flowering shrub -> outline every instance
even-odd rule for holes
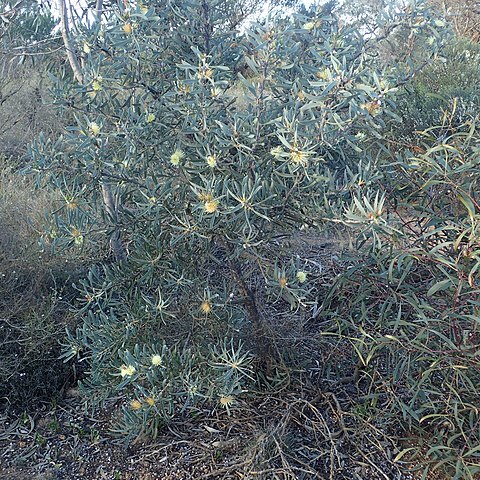
[[[90,365],[81,387],[93,403],[110,397],[123,398],[125,415],[121,432],[155,435],[161,423],[198,401],[230,409],[258,372],[269,370],[274,359],[262,302],[287,302],[293,310],[304,308],[311,302],[308,266],[281,239],[295,234],[333,204],[341,202],[336,185],[346,170],[370,159],[364,147],[379,140],[388,119],[394,118],[392,98],[398,78],[376,68],[372,41],[351,28],[341,28],[335,16],[321,10],[252,26],[243,35],[223,30],[219,10],[205,8],[210,2],[194,1],[186,12],[173,3],[122,9],[77,40],[83,43],[84,61],[83,84],[59,78],[56,93],[61,107],[75,108],[77,123],[55,142],[40,139],[31,147],[32,169],[39,174],[39,182],[61,189],[66,202],[52,216],[52,229],[44,234],[44,241],[59,247],[77,247],[109,237],[117,259],[94,267],[79,287],[79,328],[71,334],[64,358],[79,356]],[[430,37],[437,27],[424,9],[397,12],[396,25],[415,26],[411,38]]]

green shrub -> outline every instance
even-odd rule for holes
[[[480,93],[478,87],[478,79],[480,75],[480,45],[466,40],[453,38],[442,53],[442,57],[437,59],[421,71],[403,90],[398,100],[399,112],[402,118],[402,127],[396,127],[395,135],[401,132],[411,140],[415,140],[415,131],[422,131],[432,126],[441,124],[446,111],[450,114],[454,125],[459,126],[477,116],[480,105]]]
[[[378,182],[372,182],[356,194],[344,220],[358,232],[358,250],[347,259],[351,267],[336,279],[324,303],[321,317],[329,319],[330,327],[325,334],[340,338],[351,347],[355,379],[363,383],[368,394],[363,401],[372,409],[378,421],[398,432],[400,425],[409,444],[416,438],[415,443],[400,452],[397,458],[425,469],[443,469],[451,479],[474,479],[479,474],[478,447],[480,440],[480,420],[478,405],[480,397],[479,326],[478,270],[480,266],[480,207],[477,193],[479,189],[480,138],[477,121],[457,127],[452,124],[424,131],[420,152],[401,152],[381,167]]]
[[[31,170],[38,173],[38,183],[61,189],[65,201],[52,217],[52,229],[45,234],[59,246],[80,248],[96,240],[100,231],[111,241],[116,260],[94,267],[78,286],[80,326],[71,335],[64,356],[88,361],[88,374],[80,386],[91,403],[114,397],[122,403],[124,418],[120,431],[134,436],[145,433],[155,435],[162,422],[200,402],[228,407],[259,376],[269,376],[275,361],[267,308],[281,302],[298,311],[311,303],[307,259],[297,258],[283,239],[294,235],[331,202],[338,202],[335,169],[341,180],[345,167],[357,169],[356,162],[367,162],[364,141],[379,141],[386,119],[393,117],[391,97],[397,79],[375,69],[375,53],[370,43],[357,30],[340,27],[335,15],[320,10],[252,27],[241,36],[220,28],[224,20],[220,3],[198,0],[185,9],[183,2],[124,10],[85,33],[83,85],[59,78],[55,91],[64,109],[75,104],[77,123],[55,142],[40,138],[31,148]],[[423,9],[400,13],[396,21],[404,27],[415,25],[415,35],[424,36],[435,32],[435,22]],[[235,94],[239,80],[246,88],[247,98],[238,103]],[[163,370],[150,363],[155,354],[161,355]]]

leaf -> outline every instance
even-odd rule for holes
[[[443,291],[449,289],[452,285],[452,281],[449,279],[447,279],[436,283],[428,290],[427,295],[429,297],[440,291]]]
[[[397,462],[401,460],[408,452],[417,450],[417,448],[415,447],[410,447],[401,451],[397,454],[393,460],[393,462]]]
[[[214,433],[221,433],[221,431],[217,429],[210,427],[206,425],[204,425],[204,427],[207,431],[208,432],[213,434]]]
[[[475,214],[475,207],[473,201],[465,194],[461,192],[457,195],[457,197],[467,210],[469,216],[472,221],[473,221]]]

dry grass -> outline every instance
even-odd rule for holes
[[[50,84],[46,71],[46,65],[39,61],[34,65],[29,62],[19,65],[17,59],[2,55],[0,59],[0,151],[6,154],[19,156],[24,153],[27,145],[42,131],[47,135],[59,133],[65,119],[58,116],[51,104],[52,102],[48,91]]]
[[[0,231],[0,264],[3,269],[10,267],[33,268],[43,265],[49,260],[46,255],[43,255],[37,246],[39,234],[45,227],[45,221],[44,212],[53,207],[54,201],[51,195],[45,192],[35,192],[29,179],[13,172],[6,158],[0,158],[0,223],[2,227]]]
[[[54,196],[46,192],[35,192],[31,181],[14,172],[4,157],[0,164],[0,355],[0,406],[22,410],[41,400],[48,400],[58,395],[69,376],[69,369],[58,360],[59,342],[63,339],[66,322],[70,321],[66,299],[71,293],[70,285],[82,261],[81,257],[68,258],[64,255],[54,255],[41,249],[38,241],[41,232],[45,230],[47,221],[44,212],[53,210],[56,200]]]
[[[181,480],[197,479],[308,480],[312,479],[333,480],[412,480],[416,477],[392,461],[395,443],[387,434],[357,419],[348,411],[350,401],[345,392],[323,392],[319,386],[302,384],[291,384],[289,392],[251,395],[250,399],[238,403],[230,416],[223,410],[199,409],[195,418],[179,418],[167,428],[155,442],[138,443],[127,449],[108,438],[108,428],[116,407],[110,405],[94,419],[88,418],[76,405],[76,400],[69,400],[66,407],[19,420],[0,430],[0,446],[7,446],[0,458],[8,468],[21,467],[17,472],[48,477],[54,473],[57,479],[83,478],[87,480],[106,478]],[[55,471],[51,465],[59,465]]]

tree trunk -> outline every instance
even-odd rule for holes
[[[76,53],[72,45],[70,37],[66,0],[57,0],[57,5],[60,12],[61,22],[61,28],[62,36],[66,51],[67,56],[75,78],[80,84],[84,84],[84,76]],[[111,185],[105,182],[101,182],[101,189],[104,206],[108,217],[116,224],[118,211]],[[110,245],[117,261],[124,262],[127,258],[125,249],[119,233],[116,229],[110,238]],[[96,5],[96,11],[97,21],[100,21],[103,8],[103,0],[97,0]]]

